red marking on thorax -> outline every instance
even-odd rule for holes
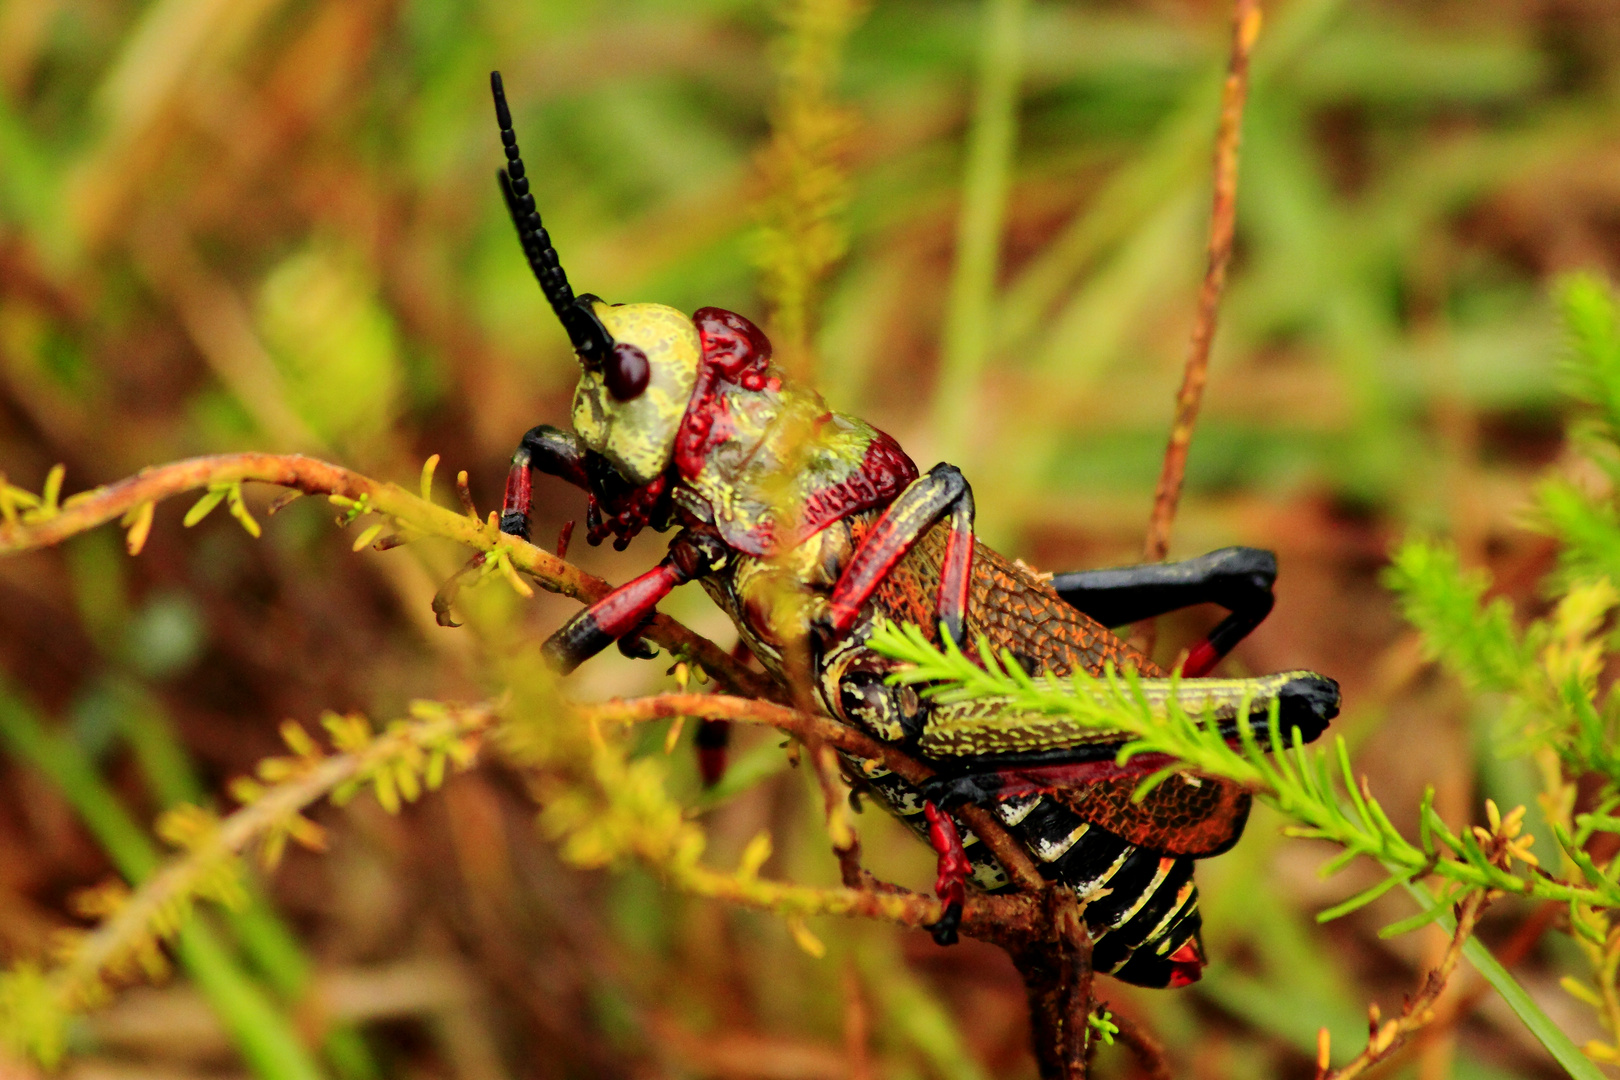
[[[699,475],[711,452],[735,433],[725,391],[728,385],[751,391],[778,389],[781,381],[768,373],[773,348],[761,330],[749,320],[733,312],[713,307],[700,309],[692,316],[698,329],[703,353],[694,390],[675,442],[673,459],[679,475],[688,479]],[[794,542],[800,542],[839,520],[875,506],[885,505],[918,476],[918,469],[893,438],[878,431],[856,472],[844,480],[810,494],[802,508],[801,528]]]
[[[723,391],[723,383],[755,391],[779,386],[779,381],[767,374],[773,349],[761,329],[740,314],[708,306],[695,312],[693,318],[701,339],[702,357],[694,389],[674,446],[674,460],[679,473],[688,479],[700,473],[710,451],[733,433]]]
[[[872,507],[889,504],[908,485],[918,477],[917,467],[891,436],[879,431],[867,449],[859,470],[843,481],[817,491],[806,499],[802,510],[803,526],[801,539],[809,537],[834,522]]]

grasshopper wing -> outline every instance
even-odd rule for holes
[[[1206,857],[1223,853],[1240,838],[1252,803],[1250,793],[1238,784],[1180,772],[1164,779],[1137,801],[1131,799],[1139,777],[1122,776],[1094,781],[1078,788],[1057,790],[1051,795],[1082,818],[1144,848],[1167,854]]]

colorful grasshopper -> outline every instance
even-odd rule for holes
[[[588,540],[622,547],[643,528],[678,529],[662,562],[579,613],[545,643],[545,656],[564,673],[613,643],[640,652],[637,631],[673,587],[696,579],[734,621],[745,645],[785,687],[795,679],[827,714],[934,763],[941,776],[923,793],[872,762],[849,761],[850,774],[933,842],[944,917],[930,929],[942,945],[955,941],[967,879],[989,892],[1010,887],[1004,871],[947,811],[966,800],[984,803],[1027,846],[1046,875],[1085,899],[1095,968],[1141,986],[1183,985],[1198,978],[1204,964],[1192,863],[1228,848],[1242,832],[1250,804],[1246,790],[1185,773],[1161,784],[1139,803],[1129,797],[1146,764],[1114,766],[1120,738],[1053,733],[1025,716],[995,714],[994,705],[940,706],[888,678],[897,667],[865,644],[880,620],[904,623],[1010,650],[1030,671],[1059,673],[1135,668],[1145,697],[1160,706],[1171,692],[1190,713],[1210,708],[1229,725],[1245,699],[1262,737],[1275,702],[1283,729],[1313,740],[1338,710],[1338,685],[1306,671],[1241,681],[1200,678],[1270,612],[1276,560],[1267,552],[1235,547],[1183,562],[1042,577],[974,541],[972,489],[954,466],[920,471],[892,438],[858,418],[829,410],[815,391],[783,379],[763,333],[740,314],[707,307],[690,316],[658,304],[614,304],[573,292],[534,205],[498,72],[490,78],[507,164],[498,177],[528,261],[584,368],[572,405],[573,433],[544,425],[528,431],[512,460],[501,520],[503,532],[527,538],[533,469],[560,477],[586,491]],[[1105,629],[1205,601],[1231,612],[1184,662],[1179,683]]]

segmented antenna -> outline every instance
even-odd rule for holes
[[[500,73],[493,70],[490,78],[496,113],[508,165],[498,171],[498,180],[510,215],[517,231],[532,272],[582,360],[591,368],[600,365],[612,351],[612,339],[589,306],[589,296],[575,297],[548,233],[544,227],[530,191]]]

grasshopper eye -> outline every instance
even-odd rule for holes
[[[607,388],[615,399],[622,402],[636,399],[646,390],[650,376],[650,364],[644,351],[628,342],[616,342],[605,366],[604,377]]]

